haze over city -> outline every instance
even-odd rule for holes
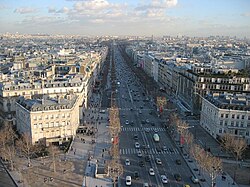
[[[18,1],[12,0],[2,0],[0,3],[0,33],[4,33],[8,32],[13,33],[17,32],[23,34],[41,33],[52,34],[66,34],[71,35],[75,34],[84,35],[152,35],[156,36],[169,35],[205,36],[216,35],[221,35],[243,37],[250,37],[250,26],[249,22],[250,14],[250,1],[246,0],[211,0],[207,1],[193,0],[144,0],[136,1],[130,0],[126,1],[118,0],[55,0],[51,1],[47,0],[39,1],[22,0]]]

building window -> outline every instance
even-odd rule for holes
[[[55,118],[53,117],[55,116],[51,115],[51,119]]]
[[[45,119],[48,119],[49,118],[47,114],[45,117]]]
[[[225,118],[228,118],[228,114],[226,114]]]
[[[224,123],[224,126],[227,126],[228,124],[228,122],[226,120]]]
[[[241,127],[244,127],[244,122],[241,122]]]
[[[232,114],[232,119],[236,118],[235,117],[235,114]]]
[[[33,120],[37,120],[37,116],[33,116]]]
[[[234,121],[231,121],[231,126],[234,126]]]
[[[54,122],[51,122],[49,127],[54,127]]]
[[[224,114],[221,114],[221,118],[225,117],[224,116]]]
[[[249,136],[249,131],[246,131],[246,136]]]
[[[240,119],[240,115],[237,115],[237,119]]]
[[[237,120],[236,125],[236,127],[239,127],[239,122]]]
[[[43,127],[41,122],[40,124],[39,122],[39,128],[42,128]]]
[[[244,120],[245,116],[243,114],[242,116],[242,120]]]
[[[220,123],[221,127],[223,125],[223,121],[221,119]]]

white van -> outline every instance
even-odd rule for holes
[[[131,186],[132,185],[132,181],[130,180],[132,180],[131,177],[132,176],[126,176],[126,184],[127,186]]]

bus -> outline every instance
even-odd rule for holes
[[[160,139],[158,134],[154,134],[153,137],[153,138],[155,142],[159,142],[159,138]]]

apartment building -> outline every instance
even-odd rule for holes
[[[250,95],[250,79],[248,75],[243,73],[236,69],[232,70],[226,68],[222,69],[216,68],[212,66],[192,64],[185,68],[180,68],[177,92],[177,96],[181,101],[185,103],[188,108],[195,113],[197,113],[200,111],[201,101],[201,97],[202,97],[208,94],[218,93],[221,94],[231,93],[232,94],[239,94],[243,93],[245,95]]]
[[[53,60],[53,64],[46,66],[46,64],[42,70],[41,68],[31,69],[29,68],[22,71],[12,71],[13,76],[5,78],[0,84],[0,112],[2,120],[7,116],[14,119],[13,123],[15,124],[15,119],[16,107],[15,102],[19,96],[24,96],[25,98],[32,99],[34,95],[41,95],[46,94],[54,97],[58,95],[63,95],[69,93],[74,93],[79,96],[79,100],[81,101],[80,108],[80,118],[82,118],[82,110],[87,107],[87,104],[92,92],[93,87],[98,76],[101,68],[106,58],[108,48],[104,47],[97,51],[93,51],[86,53],[84,57],[78,58],[74,58],[74,60],[70,60],[66,61],[62,59]],[[61,74],[57,72],[59,72],[65,69],[65,68],[69,68],[66,74]]]
[[[240,94],[234,95],[214,94],[212,95],[208,95],[202,98],[202,103],[201,116],[200,123],[203,128],[215,138],[219,139],[221,137],[226,133],[229,133],[234,136],[246,139],[249,146],[250,144],[250,101],[249,103],[250,98]]]
[[[81,103],[78,95],[72,94],[66,94],[66,95],[53,98],[46,95],[36,99],[25,99],[23,96],[18,99],[16,103],[16,127],[20,134],[28,134],[31,138],[33,144],[37,143],[41,141],[52,142],[61,142],[66,141],[76,135],[76,131],[79,125],[79,106]]]
[[[153,77],[153,69],[154,59],[155,59],[152,53],[147,53],[149,54],[144,54],[144,68],[143,68],[146,73],[151,77]]]

